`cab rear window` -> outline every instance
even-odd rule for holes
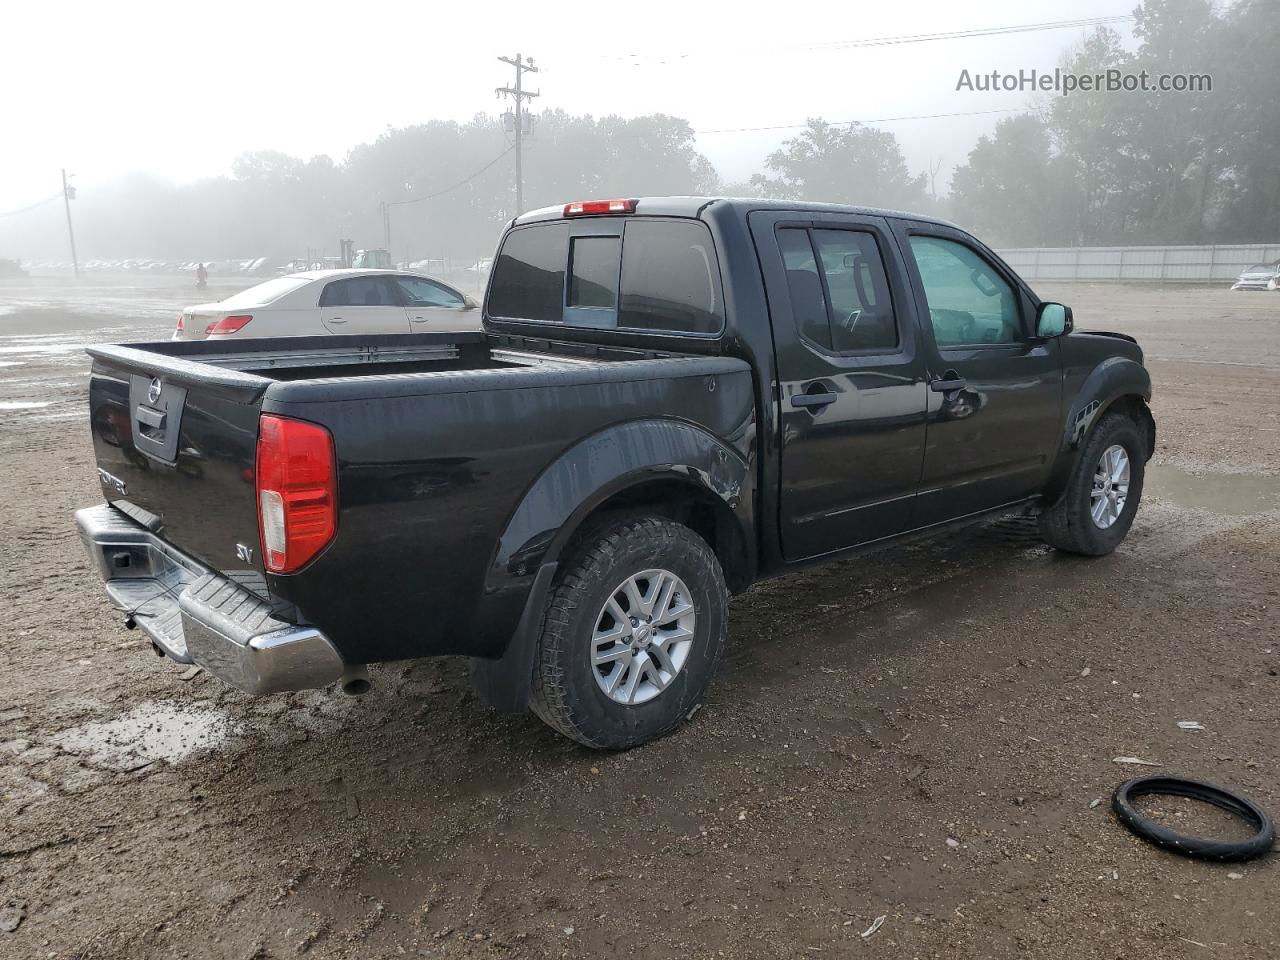
[[[600,328],[612,328],[712,336],[723,329],[724,309],[719,273],[709,229],[697,220],[617,219],[618,235],[585,234],[570,237],[571,224],[559,222],[517,228],[509,233],[496,260],[487,311],[491,317]]]
[[[564,299],[564,283],[568,246],[568,223],[555,223],[513,230],[508,234],[494,266],[488,302],[488,311],[491,316],[546,322],[561,322]]]

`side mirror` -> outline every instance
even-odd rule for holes
[[[1073,317],[1071,308],[1059,303],[1051,302],[1045,302],[1040,304],[1037,315],[1036,328],[1036,335],[1041,338],[1049,339],[1057,337],[1070,332],[1073,328]]]

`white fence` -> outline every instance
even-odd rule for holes
[[[1001,250],[1001,255],[1025,280],[1171,282],[1206,283],[1232,281],[1249,265],[1280,260],[1280,244],[1247,244],[1245,245],[1025,248]]]

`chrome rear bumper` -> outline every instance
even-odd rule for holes
[[[243,691],[255,694],[323,687],[340,679],[345,665],[331,642],[319,630],[278,619],[266,602],[242,584],[261,577],[247,570],[240,582],[209,569],[179,551],[115,507],[105,504],[77,511],[76,520],[84,546],[96,564],[112,600],[167,655],[180,663],[195,663],[224,682]]]

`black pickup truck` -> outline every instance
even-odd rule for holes
[[[994,252],[956,226],[904,213],[822,204],[692,197],[584,202],[524,214],[504,231],[477,333],[153,343],[92,347],[91,428],[105,503],[79,511],[78,526],[116,604],[164,653],[252,694],[340,684],[349,693],[368,689],[367,663],[437,655],[470,656],[477,689],[498,709],[532,709],[555,729],[591,747],[625,748],[667,733],[700,703],[725,641],[728,597],[760,579],[833,554],[1007,512],[1038,512],[1045,541],[1062,550],[1099,556],[1113,550],[1131,527],[1155,438],[1148,372],[1131,337],[1075,330],[1069,308],[1041,300]]]

